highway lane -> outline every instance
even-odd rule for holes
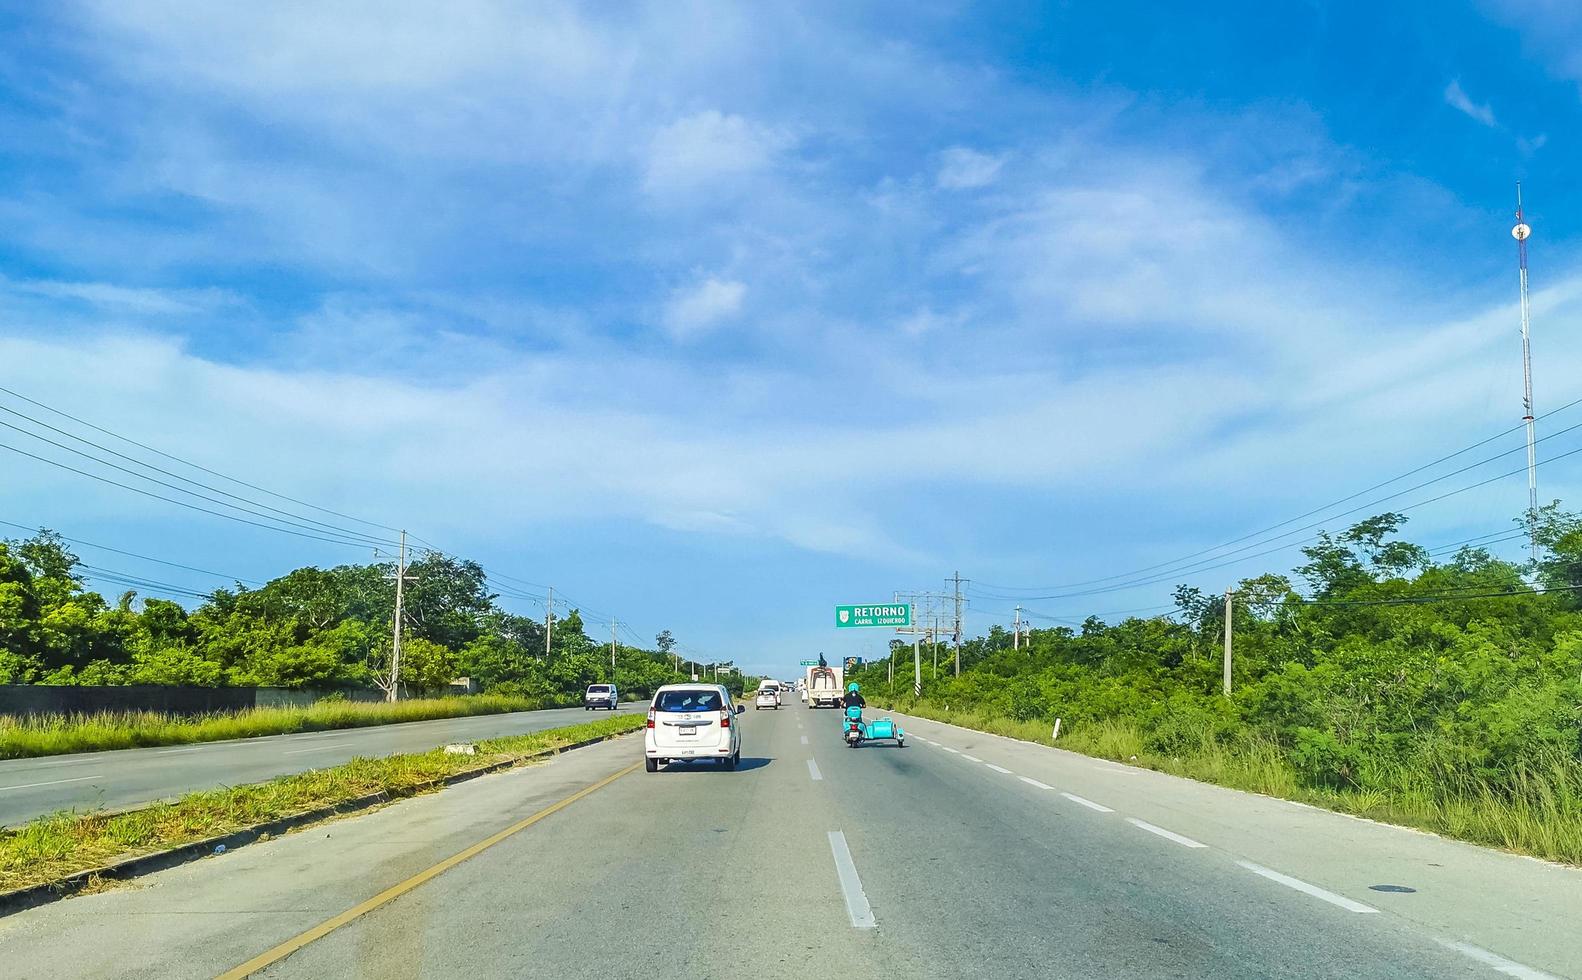
[[[11,826],[44,814],[69,809],[121,808],[177,796],[192,791],[253,782],[342,763],[358,756],[376,756],[427,750],[443,744],[527,733],[591,720],[602,713],[568,708],[456,718],[165,747],[111,751],[0,761],[0,826]],[[622,714],[637,710],[638,706],[629,702],[618,709]]]
[[[0,920],[0,944],[20,976],[212,976],[276,946],[589,785],[612,781],[272,963],[262,976],[797,976],[832,970],[896,977],[1316,977],[1582,976],[1570,928],[1582,890],[1579,873],[1413,834],[920,721],[908,748],[840,746],[834,712],[793,709],[744,715],[744,766],[734,773],[701,766],[642,773],[636,738],[573,752],[545,766],[503,774],[150,877],[137,888],[78,898]],[[1478,857],[1512,861],[1472,893],[1458,892],[1457,878],[1416,878],[1418,893],[1355,892],[1346,852],[1373,847],[1483,872]],[[1521,905],[1528,890],[1550,899],[1551,875],[1571,888],[1546,912]],[[1507,916],[1527,916],[1551,941],[1502,930]],[[1459,903],[1486,928],[1462,928],[1443,907]],[[1316,824],[1282,825],[1257,807],[1271,806]],[[1270,849],[1293,828],[1304,838]]]

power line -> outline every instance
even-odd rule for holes
[[[35,460],[155,499],[200,512],[265,529],[310,539],[359,548],[366,548],[373,542],[365,540],[349,540],[291,530],[287,527],[250,520],[235,515],[198,506],[189,502],[167,497],[44,457],[26,451],[5,443],[0,443],[1,448]]]
[[[1299,597],[1293,601],[1303,605],[1320,606],[1365,606],[1422,604],[1443,601],[1461,601],[1483,598],[1505,598],[1528,595],[1538,595],[1550,593],[1571,592],[1582,590],[1582,584],[1550,587],[1507,589],[1499,591],[1467,594],[1446,593],[1372,600],[1318,600]]]
[[[1241,555],[1227,560],[1211,559],[1212,564],[1197,563],[1196,567],[1173,569],[1155,577],[1102,588],[1050,595],[1024,595],[990,596],[992,598],[1050,600],[1072,598],[1127,590],[1166,581],[1179,575],[1196,573],[1234,565],[1255,558],[1277,553],[1317,539],[1320,535],[1316,535],[1286,543],[1264,551]],[[1406,512],[1472,490],[1526,471],[1526,466],[1404,506],[1396,508],[1397,512]],[[1400,495],[1433,484],[1443,477],[1375,500],[1332,516],[1328,520],[1312,523],[1258,544],[1266,544],[1275,539],[1319,527],[1330,520],[1370,508]],[[1582,446],[1537,462],[1540,466],[1582,453]],[[1256,543],[1245,547],[1258,547]],[[1455,472],[1463,472],[1472,466]]]
[[[0,410],[44,428],[149,470],[238,501],[350,537],[366,538],[371,541],[380,540],[364,533],[298,514],[214,487],[148,463],[0,405]],[[7,422],[0,421],[0,425],[56,447],[151,482],[259,516],[267,516],[254,511],[213,499],[121,467],[93,455],[62,444]],[[302,528],[308,525],[292,523]]]
[[[82,563],[78,566],[94,573],[92,578],[116,584],[152,589],[189,598],[206,600],[212,596],[212,592],[203,592],[126,573]]]
[[[149,556],[62,535],[57,535],[63,540],[79,545],[159,564],[251,585],[261,585],[257,581]],[[0,524],[22,530],[43,533],[48,529],[35,528],[13,522],[0,520]]]
[[[399,528],[370,521],[304,501],[228,475],[158,449],[92,423],[4,387],[0,385],[0,393],[6,394],[86,427],[162,457],[238,485],[327,514],[391,532],[399,532]]]
[[[1323,512],[1371,492],[1430,469],[1442,463],[1524,429],[1527,423],[1523,422],[1480,441],[1357,492],[1263,529],[1175,559],[1117,574],[1079,582],[1045,586],[998,586],[984,582],[979,584],[1006,592],[1024,592],[1067,589],[1102,583],[1145,573],[1188,562],[1192,559],[1212,553],[1249,539],[1259,537],[1296,522]],[[1539,419],[1549,418],[1582,404],[1581,397],[1542,415]],[[1521,446],[1446,475],[1442,479],[1490,461],[1522,451]],[[1578,427],[1572,426],[1544,437],[1539,441],[1563,434]],[[1429,484],[1422,484],[1399,493],[1405,493]]]

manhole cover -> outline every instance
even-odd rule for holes
[[[1371,890],[1382,892],[1397,893],[1415,893],[1416,889],[1406,886],[1391,884],[1378,884],[1369,886]]]

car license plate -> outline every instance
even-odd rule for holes
[[[678,731],[680,735],[695,735],[697,731],[697,726],[691,726],[683,725],[678,727]]]

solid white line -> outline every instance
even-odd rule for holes
[[[940,747],[946,751],[955,754],[961,754],[957,749],[947,746],[941,745]]]
[[[808,759],[807,764],[811,779],[815,781],[821,781],[823,779],[814,759]]]
[[[25,784],[11,785],[0,787],[0,792],[21,789],[83,781],[99,778],[97,774],[94,775]]]
[[[980,763],[984,761],[979,758],[963,752],[961,754],[963,758],[970,761]]]
[[[1082,797],[1068,792],[1061,792],[1062,796],[1073,802],[1096,811],[1106,813],[1113,813],[1113,809]]]
[[[1496,972],[1525,980],[1559,980],[1553,975],[1507,959],[1480,947],[1467,943],[1438,939],[1440,944],[1493,968]]]
[[[877,923],[863,889],[843,832],[831,831],[828,836],[839,880],[850,920],[854,928],[875,928]]]
[[[1048,790],[1053,790],[1052,786],[1026,776],[1020,776],[1019,779],[1024,782],[1041,789]]]
[[[160,750],[153,753],[158,755],[169,754],[188,753],[197,751],[201,751],[207,746],[194,746],[190,747]]]
[[[808,737],[804,735],[800,737],[800,743],[804,745],[809,744]]]
[[[1245,860],[1238,860],[1237,864],[1259,875],[1299,891],[1353,912],[1362,913],[1377,913],[1377,909],[1294,878]]]
[[[1128,817],[1126,821],[1144,830],[1187,847],[1194,848],[1202,848],[1206,846],[1202,843],[1136,818]]]
[[[999,766],[991,763],[985,763],[986,767],[1003,774],[1012,774],[1011,770]]]
[[[311,748],[295,750],[281,753],[282,756],[290,756],[300,754],[335,750],[341,747],[333,745],[326,745]]]

